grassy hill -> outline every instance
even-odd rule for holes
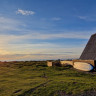
[[[93,96],[92,94],[95,94],[96,87],[96,73],[94,72],[80,72],[76,70],[69,66],[59,67],[47,67],[46,65],[46,61],[24,61],[26,62],[20,61],[22,62],[6,62],[0,63],[0,96],[72,96],[76,95],[76,96],[80,94],[80,96]],[[87,94],[89,95],[86,95]]]

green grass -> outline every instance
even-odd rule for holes
[[[94,74],[90,72],[80,72],[71,68],[66,66],[64,67],[47,67],[45,61],[39,62],[40,61],[36,62],[36,61],[34,62],[23,62],[9,63],[4,65],[6,66],[0,66],[0,96],[62,96],[59,94],[77,94],[82,93],[89,90],[95,90],[96,88],[96,75],[94,71]]]

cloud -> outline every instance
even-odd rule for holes
[[[0,49],[0,55],[6,54],[10,54],[10,52],[8,52],[8,51],[1,48]]]
[[[31,35],[28,36],[30,37],[31,36],[32,39],[54,39],[63,38],[67,38],[80,39],[88,39],[90,35],[89,34],[85,36],[85,35],[81,33],[71,32],[62,33],[64,32],[60,33],[53,33],[49,34],[51,33],[46,34],[42,33],[44,34],[40,33],[36,33]]]
[[[34,15],[36,13],[33,11],[31,11],[19,9],[16,11],[16,14],[29,15]]]
[[[54,31],[50,33],[44,32],[46,33],[42,32],[36,31],[38,32],[34,31],[36,32],[30,30],[29,33],[31,34],[28,34],[24,37],[28,38],[33,39],[43,39],[41,40],[50,39],[54,39],[65,38],[78,39],[88,39],[89,38],[91,34],[95,32],[95,29],[93,32],[92,30],[90,34],[90,31],[75,31],[77,32],[73,31],[64,31],[63,33],[63,31],[59,33],[58,31],[58,33],[54,33]]]
[[[68,55],[64,54],[56,54],[58,55],[54,54],[14,54],[12,55],[0,55],[0,60],[3,61],[19,61],[23,60],[21,61],[30,60],[48,60],[52,59],[50,60],[55,59],[55,60],[58,59],[68,59],[79,58],[79,55],[77,54],[74,55],[74,54],[69,55],[71,54]]]
[[[47,40],[54,39],[65,38],[82,39],[88,39],[92,33],[89,32],[91,31],[81,31],[59,30],[41,30],[30,30],[25,27],[25,23],[22,23],[21,21],[9,18],[4,17],[0,17],[0,57],[1,55],[0,60],[29,60],[28,58],[30,58],[30,60],[34,59],[48,59],[54,58],[52,59],[61,58],[65,58],[70,57],[71,59],[71,54],[74,57],[78,55],[82,50],[82,48],[78,49],[79,48],[73,48],[73,50],[71,46],[69,49],[68,45],[61,45],[55,44],[49,41],[45,42],[44,42],[47,38]],[[40,42],[34,43],[35,39],[36,40],[39,39],[43,42]],[[24,55],[23,56],[18,55],[14,56],[13,54],[22,54]],[[92,30],[91,32],[96,32],[94,29],[94,31]],[[68,52],[74,52],[69,54]],[[29,55],[25,55],[23,54],[29,54]],[[39,54],[41,55],[36,55],[34,54]],[[9,54],[11,54],[11,56],[8,55]],[[31,54],[33,54],[35,55],[31,55],[30,55]],[[3,57],[2,57],[3,55],[5,56]],[[8,54],[6,55],[3,54]],[[80,47],[79,45],[78,47]],[[62,53],[64,54],[61,54]]]
[[[19,43],[20,42],[21,42],[25,40],[26,41],[27,39],[31,39],[32,37],[29,35],[18,35],[20,36],[14,35],[0,35],[0,49],[1,47],[0,52],[0,54],[52,54],[50,53],[55,54],[59,54],[60,52],[60,55],[63,51],[64,54],[69,54],[69,53],[69,52],[73,52],[74,53],[70,53],[71,54],[75,53],[74,52],[80,53],[80,50],[82,50],[82,47],[81,49],[79,45],[79,50],[77,47],[75,48],[76,47],[72,48],[73,47],[69,48],[68,46],[64,45],[61,46],[57,44],[46,42],[45,43],[43,42],[39,43],[41,42],[35,43],[27,43],[29,42]],[[32,36],[34,37],[33,34]],[[40,38],[42,39],[41,36]],[[39,36],[38,37],[39,39]],[[18,43],[15,43],[16,42]]]
[[[74,31],[62,30],[60,31],[59,29],[57,34],[57,30],[52,30],[51,29],[51,33],[49,29],[47,32],[47,30],[45,31],[41,30],[37,31],[35,30],[31,30],[25,29],[25,25],[24,27],[25,24],[20,21],[8,18],[2,17],[0,17],[0,39],[0,43],[2,43],[1,41],[10,41],[8,40],[13,41],[21,41],[29,39],[42,39],[40,40],[51,39],[66,38],[82,39],[88,39],[92,33],[95,33],[95,30],[87,31]],[[56,31],[56,33],[54,32]],[[24,34],[21,34],[22,33]]]
[[[85,16],[78,16],[79,20],[80,19],[86,20],[88,18]]]
[[[51,18],[53,19],[51,20],[58,21],[62,19],[58,17],[54,17],[55,18]]]
[[[1,34],[0,37],[0,44],[4,44],[9,43],[9,42],[14,44],[15,43],[17,42],[19,45],[19,42],[22,42],[28,40],[37,40],[35,39],[42,40],[46,40],[46,39],[48,40],[53,39],[66,38],[70,39],[68,38],[75,39],[89,39],[90,35],[91,34],[84,34],[87,32],[81,33],[74,33],[76,32],[72,33],[71,32],[69,33],[65,32],[67,33],[53,33],[55,34],[51,33],[53,34],[49,33],[44,34],[46,33],[38,33],[40,32],[34,33],[34,31],[33,31],[30,33],[19,35],[17,35],[13,34],[15,35],[9,34]]]
[[[22,42],[22,40],[31,39],[42,39],[40,40],[51,39],[66,38],[81,39],[87,39],[89,38],[91,34],[96,32],[96,28],[95,30],[85,31],[80,31],[76,30],[78,31],[62,30],[58,30],[58,33],[57,30],[51,30],[51,33],[50,30],[46,30],[46,31],[41,30],[37,31],[38,30],[32,30],[26,29],[25,24],[22,22],[21,21],[8,18],[4,17],[0,17],[0,40],[3,36],[4,40],[8,39],[5,37],[8,37],[9,39],[14,38],[14,40],[11,41],[14,41],[15,39],[16,37],[17,41],[18,41],[20,38]],[[10,35],[7,35],[8,34]]]
[[[96,21],[96,16],[78,16],[78,18],[82,20],[89,21],[93,22]]]
[[[21,30],[20,26],[21,27],[26,25],[21,22],[21,21],[9,18],[3,17],[1,15],[0,20],[0,33],[4,33],[2,34],[7,33],[13,31],[20,31]]]

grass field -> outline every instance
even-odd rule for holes
[[[28,61],[24,62],[11,62],[3,64],[1,64],[0,69],[0,96],[69,96],[73,95],[82,94],[87,91],[92,90],[90,91],[95,91],[96,87],[96,75],[94,71],[94,73],[88,72],[80,72],[76,70],[75,70],[71,67],[67,66],[63,67],[47,67],[45,61],[33,61],[27,62]]]

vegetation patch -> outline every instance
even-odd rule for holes
[[[90,94],[90,96],[95,96],[94,94],[96,94],[96,72],[86,72],[78,71],[73,69],[72,66],[66,65],[62,67],[55,67],[57,66],[51,67],[47,67],[47,62],[45,61],[21,61],[19,62],[4,62],[5,65],[3,65],[3,62],[0,66],[0,96],[89,96],[88,94]]]

